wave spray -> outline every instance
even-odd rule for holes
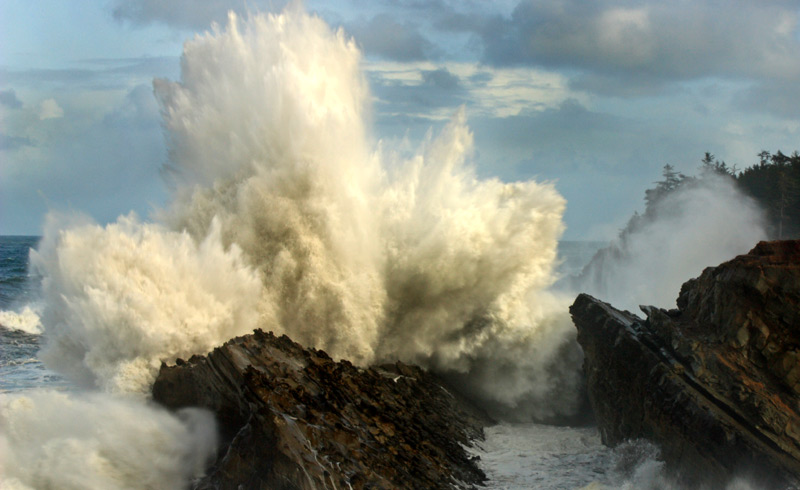
[[[552,369],[561,346],[569,344],[573,335],[564,300],[549,293],[565,202],[550,184],[477,179],[468,163],[473,143],[462,108],[437,136],[429,135],[412,158],[407,159],[371,140],[368,127],[370,94],[360,67],[362,60],[354,41],[317,18],[292,8],[279,15],[256,15],[242,21],[232,14],[226,28],[216,27],[186,43],[180,82],[157,80],[154,85],[166,129],[170,157],[167,169],[173,191],[171,202],[149,223],[128,215],[109,225],[52,223],[32,263],[45,278],[44,361],[83,383],[121,392],[147,391],[161,362],[200,353],[258,326],[362,365],[400,359],[456,375],[476,397],[513,408],[524,401],[527,412],[540,418],[572,410],[574,403],[577,369]]]

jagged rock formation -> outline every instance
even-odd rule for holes
[[[647,438],[661,444],[663,458],[690,485],[705,483],[717,487],[733,475],[749,475],[765,487],[796,487],[800,481],[800,241],[761,242],[751,252],[715,267],[706,269],[701,276],[682,285],[676,310],[642,307],[648,318],[644,320],[586,295],[580,295],[570,309],[585,356],[584,366],[589,395],[605,444],[614,445],[628,439]]]
[[[346,361],[335,362],[322,351],[305,349],[285,336],[279,337],[257,330],[253,334],[233,339],[205,356],[196,356],[171,367],[163,366],[153,389],[153,399],[170,408],[197,406],[209,408],[216,414],[220,426],[222,442],[217,460],[204,478],[193,485],[198,489],[349,489],[443,488],[470,487],[483,481],[485,476],[464,448],[482,437],[482,427],[490,420],[433,376],[417,367],[399,363],[366,369],[358,368]]]

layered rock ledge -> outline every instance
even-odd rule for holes
[[[629,439],[646,438],[660,444],[665,461],[687,485],[709,484],[716,489],[732,476],[749,476],[765,488],[796,488],[800,481],[800,241],[761,242],[749,253],[704,271],[700,277],[683,284],[675,311],[643,306],[646,320],[586,295],[580,295],[570,309],[585,356],[584,365],[589,396],[604,442],[612,446]]]
[[[154,400],[172,409],[190,406],[206,407],[216,414],[222,439],[217,459],[205,477],[193,484],[196,489],[302,489],[325,488],[351,489],[440,488],[469,488],[484,481],[486,477],[466,450],[473,440],[482,439],[482,428],[491,421],[428,371],[401,363],[361,369],[345,361],[335,362],[323,351],[305,349],[285,336],[279,337],[257,330],[253,334],[233,339],[205,356],[162,367],[153,389]]]

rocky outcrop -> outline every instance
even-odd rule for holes
[[[800,241],[761,242],[751,252],[708,270],[682,286],[675,311],[642,306],[646,320],[586,295],[580,295],[570,309],[584,353],[588,392],[604,442],[612,446],[629,439],[647,438],[660,444],[665,461],[689,484],[708,483],[716,487],[732,476],[748,475],[766,488],[796,487],[800,480]]]
[[[489,420],[435,377],[419,368],[399,363],[366,369],[356,367],[346,361],[334,362],[325,352],[301,347],[285,336],[279,337],[257,330],[253,334],[233,339],[206,356],[178,362],[175,366],[163,366],[153,389],[153,399],[170,408],[204,406],[216,413],[222,440],[218,458],[205,477],[193,486],[199,489],[324,489],[373,489],[470,487],[486,478],[465,449],[473,440],[482,438],[482,428]]]

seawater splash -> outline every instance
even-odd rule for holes
[[[217,345],[220,338],[228,338],[248,332],[256,326],[259,283],[253,271],[242,263],[241,253],[235,245],[223,251],[218,227],[213,227],[199,244],[185,233],[172,232],[157,224],[140,223],[134,216],[126,216],[105,227],[92,224],[79,224],[65,230],[53,231],[56,223],[50,218],[38,251],[31,253],[31,266],[43,276],[42,293],[46,306],[42,318],[45,342],[39,356],[48,367],[65,375],[82,386],[100,388],[107,392],[142,393],[147,391],[162,360],[208,351]]]
[[[576,406],[579,355],[559,355],[573,346],[574,332],[565,310],[569,300],[546,290],[552,284],[565,202],[550,183],[479,180],[468,164],[473,140],[461,109],[438,136],[429,136],[413,157],[405,161],[371,141],[368,132],[369,92],[360,68],[361,56],[353,41],[315,17],[293,8],[280,15],[256,15],[242,21],[232,14],[226,29],[217,27],[185,44],[181,82],[155,81],[170,150],[169,173],[174,190],[172,202],[149,224],[127,216],[110,225],[49,226],[32,264],[42,277],[47,307],[43,316],[46,343],[42,356],[49,364],[85,383],[113,391],[146,391],[161,362],[205,351],[258,325],[359,364],[402,359],[458,376],[465,389],[488,402],[541,418],[571,412]]]
[[[0,310],[0,327],[4,327],[11,330],[21,331],[33,335],[37,335],[42,333],[42,327],[39,313],[36,308],[30,305],[26,305],[18,311],[10,310]]]
[[[730,178],[707,174],[700,180],[684,186],[658,201],[650,214],[644,214],[639,223],[595,257],[571,287],[593,295],[618,307],[638,312],[638,305],[653,305],[664,308],[673,308],[682,284],[691,278],[699,276],[705,267],[713,266],[747,252],[759,241],[767,238],[762,213],[754,201],[740,192]]]
[[[83,395],[35,391],[20,395],[0,395],[0,489],[40,489],[49,488],[72,489],[171,489],[184,488],[189,478],[202,473],[216,447],[216,435],[211,414],[202,410],[186,409],[177,418],[162,409],[129,400],[111,398],[101,394]]]

